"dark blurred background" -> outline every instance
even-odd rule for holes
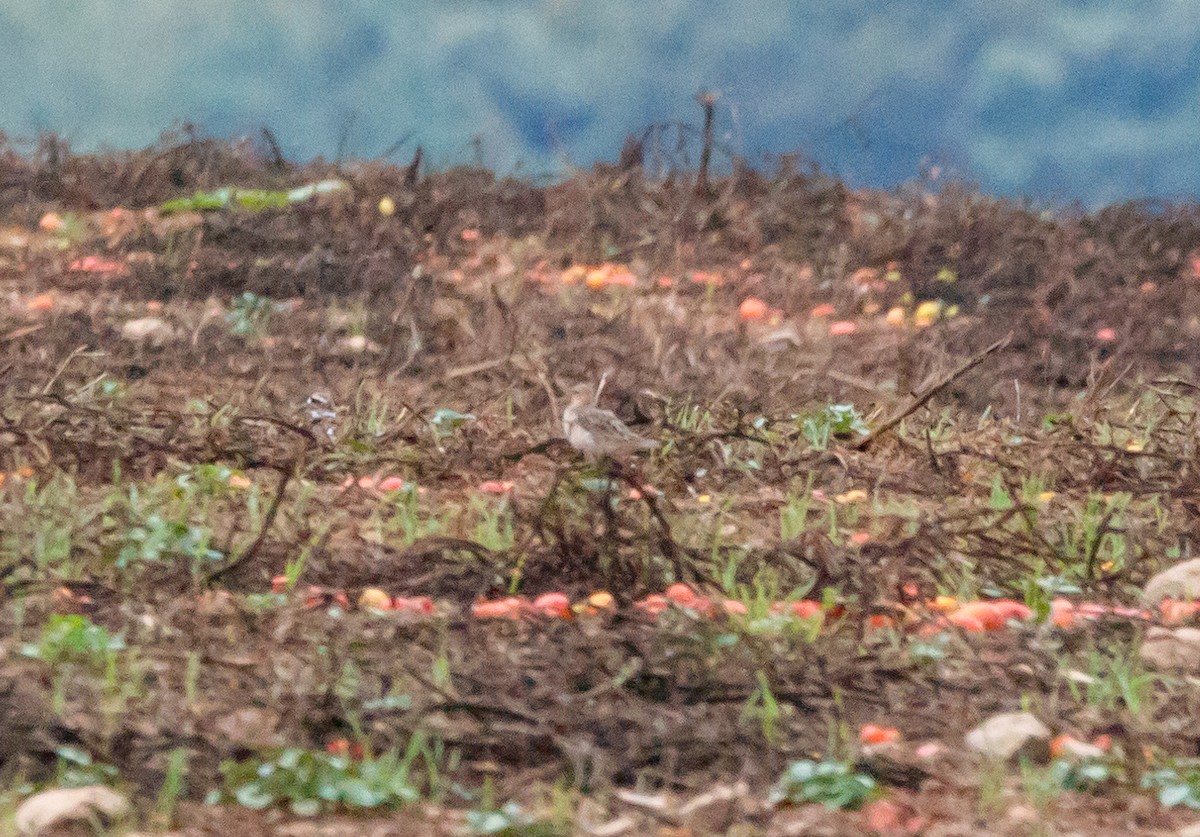
[[[806,0],[470,0],[366,2],[347,0],[77,0],[65,4],[0,0],[0,128],[18,148],[42,131],[58,131],[78,150],[143,147],[186,119],[212,137],[252,134],[269,125],[289,157],[376,157],[403,141],[394,159],[404,163],[419,142],[434,165],[474,162],[534,177],[553,177],[600,159],[615,159],[624,137],[655,123],[701,123],[695,93],[718,90],[717,135],[725,147],[768,169],[779,154],[796,152],[856,185],[890,187],[936,168],[945,175],[977,182],[986,191],[1052,205],[1078,201],[1089,207],[1137,198],[1193,199],[1200,191],[1200,17],[1192,0],[913,0]]]

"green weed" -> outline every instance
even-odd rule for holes
[[[209,795],[212,803],[231,799],[245,807],[257,810],[285,804],[292,813],[302,816],[314,816],[322,812],[341,808],[350,809],[395,808],[418,801],[422,794],[410,779],[410,771],[421,749],[410,746],[404,754],[394,749],[378,757],[356,761],[348,756],[295,748],[285,749],[265,758],[222,762],[221,769],[224,779],[224,788]]]
[[[852,404],[838,404],[827,406],[818,411],[797,416],[802,435],[808,443],[811,450],[820,451],[827,450],[830,438],[849,438],[855,436],[866,436],[870,432],[863,417]]]
[[[1074,699],[1107,713],[1125,708],[1134,715],[1140,717],[1152,710],[1156,684],[1162,679],[1159,675],[1146,671],[1131,649],[1126,649],[1126,653],[1117,653],[1115,649],[1104,652],[1094,649],[1088,655],[1088,669],[1082,683],[1073,678],[1065,678]]]
[[[877,787],[874,779],[864,774],[856,772],[850,764],[838,761],[825,761],[799,760],[791,763],[769,794],[769,800],[774,804],[788,802],[793,804],[822,803],[832,809],[857,809],[877,793]]]
[[[38,642],[22,646],[23,655],[43,660],[52,665],[79,663],[100,671],[107,667],[108,660],[114,653],[124,650],[126,646],[123,636],[112,634],[102,626],[96,624],[86,617],[78,614],[50,614]]]
[[[743,721],[758,721],[763,738],[770,744],[777,740],[782,712],[781,706],[775,697],[765,674],[761,670],[756,672],[755,676],[758,685],[747,701],[742,712]]]
[[[784,504],[780,510],[780,540],[785,543],[801,536],[807,531],[808,515],[812,501],[812,486],[813,478],[810,474],[801,490],[798,485],[793,485]]]
[[[466,812],[467,830],[472,833],[480,835],[494,835],[494,837],[555,837],[573,832],[560,823],[540,818],[528,813],[516,801],[511,801],[499,808],[475,810]]]
[[[91,754],[82,748],[65,745],[55,750],[57,758],[54,784],[58,787],[71,788],[99,785],[113,786],[119,781],[119,771],[115,766],[94,760]]]
[[[84,501],[72,476],[59,472],[43,483],[31,478],[25,481],[19,490],[0,495],[0,513],[4,520],[0,538],[0,568],[10,580],[51,575],[63,579],[75,578],[84,573],[83,563],[90,546],[84,545],[94,539],[88,535],[103,513],[102,505]]]
[[[1183,806],[1200,811],[1200,765],[1193,760],[1181,761],[1172,766],[1148,773],[1142,777],[1142,785],[1143,789],[1157,789],[1159,803],[1165,807]]]
[[[172,750],[168,755],[163,784],[156,801],[155,812],[163,826],[170,827],[173,823],[178,803],[185,793],[188,756],[188,749],[179,747]]]
[[[250,291],[246,291],[231,301],[229,310],[225,316],[226,322],[230,325],[231,333],[240,337],[262,337],[268,332],[271,316],[277,309],[277,303],[268,297],[260,296]]]

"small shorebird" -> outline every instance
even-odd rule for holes
[[[635,451],[652,449],[659,446],[659,442],[637,435],[611,411],[596,406],[597,390],[586,384],[580,384],[570,390],[571,398],[562,415],[562,427],[567,440],[574,448],[586,454],[604,456],[625,456]]]

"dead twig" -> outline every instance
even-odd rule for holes
[[[88,352],[88,346],[82,345],[72,351],[63,361],[45,385],[42,391],[43,396],[49,394],[54,385],[62,375],[70,363],[76,358],[81,356],[92,357],[100,357],[104,355],[104,352]]]
[[[656,489],[649,486],[630,468],[612,459],[611,464],[614,473],[638,492],[639,497],[645,504],[659,526],[659,543],[664,555],[673,565],[677,579],[682,578],[682,566],[679,561],[680,551],[669,522],[663,513],[658,500],[659,495]]]
[[[709,91],[704,91],[697,95],[696,100],[704,109],[703,140],[697,177],[696,194],[702,198],[707,197],[710,193],[708,177],[710,163],[714,141],[714,108],[720,94]]]
[[[253,558],[258,554],[262,547],[277,515],[288,485],[299,466],[299,461],[291,467],[282,469],[277,486],[256,538],[244,552],[228,561],[221,567],[207,574],[204,578],[204,585],[207,586]]]
[[[501,366],[508,362],[509,358],[504,357],[502,358],[494,358],[468,365],[455,368],[448,371],[443,377],[443,381],[449,381],[461,377],[469,376]]]
[[[925,388],[923,392],[915,396],[909,404],[896,415],[886,420],[867,435],[860,438],[850,445],[851,449],[861,451],[867,449],[882,435],[892,430],[904,420],[930,401],[933,397],[957,379],[983,362],[987,357],[1008,345],[1012,338],[1012,333],[995,342],[976,355]]]
[[[270,153],[270,166],[277,171],[283,171],[287,169],[288,165],[279,143],[273,131],[268,126],[263,126],[260,130],[261,137],[266,144]]]
[[[405,191],[410,191],[416,187],[420,177],[420,170],[423,154],[423,147],[418,144],[411,162],[405,169],[404,184]]]

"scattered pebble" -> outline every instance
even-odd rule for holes
[[[1200,673],[1200,628],[1191,628],[1187,627],[1174,629],[1159,627],[1151,627],[1145,636],[1139,654],[1140,658],[1145,665],[1158,670]]]
[[[989,758],[1005,761],[1018,754],[1028,755],[1033,761],[1047,761],[1049,754],[1050,730],[1029,712],[1012,712],[994,715],[965,735],[965,741],[969,748]]]
[[[1200,558],[1179,563],[1152,576],[1143,589],[1142,599],[1147,605],[1156,606],[1164,599],[1169,598],[1184,601],[1200,600]]]
[[[130,805],[127,797],[106,787],[97,785],[77,788],[60,788],[43,791],[24,800],[15,812],[15,825],[21,834],[32,835],[43,833],[50,828],[76,822],[87,825],[97,818],[116,819],[129,811]]]
[[[135,342],[144,342],[148,341],[155,345],[160,345],[169,341],[175,336],[175,330],[164,320],[157,317],[144,317],[125,322],[121,327],[121,338]]]

